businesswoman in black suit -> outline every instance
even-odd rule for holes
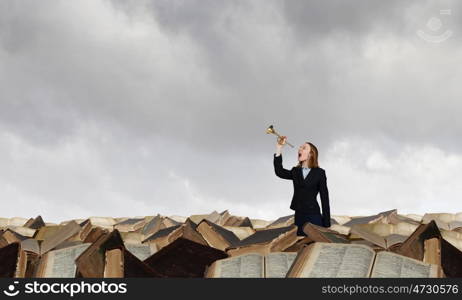
[[[295,224],[298,227],[297,236],[307,236],[303,231],[303,225],[308,222],[325,227],[330,227],[330,213],[329,198],[326,174],[325,170],[319,167],[318,162],[318,150],[312,143],[306,142],[299,147],[298,154],[298,164],[290,170],[283,168],[281,151],[286,142],[287,137],[283,136],[278,139],[276,152],[274,155],[274,169],[277,176],[284,179],[293,180],[294,191],[291,203],[290,208],[295,211]],[[317,201],[317,196],[318,192],[320,193],[322,209],[322,216],[319,205]]]

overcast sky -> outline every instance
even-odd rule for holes
[[[125,0],[36,1],[2,0],[0,4],[0,179],[1,217],[33,217],[40,214],[50,222],[93,216],[191,215],[228,209],[232,214],[270,220],[293,213],[289,208],[293,190],[292,183],[275,176],[273,166],[276,136],[264,133],[270,123],[296,147],[308,140],[318,147],[320,166],[326,170],[332,215],[367,215],[396,208],[399,213],[462,212],[462,101],[462,22],[460,1],[355,1],[333,0],[305,1]],[[283,164],[288,170],[297,163],[297,148],[284,147]]]

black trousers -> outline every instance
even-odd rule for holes
[[[321,214],[309,214],[297,211],[295,211],[295,216],[294,220],[295,226],[296,224],[298,228],[297,232],[297,236],[306,236],[308,235],[303,232],[303,225],[308,222],[319,226],[323,226],[322,222],[322,218]]]

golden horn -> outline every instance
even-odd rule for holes
[[[280,136],[275,130],[273,126],[274,125],[270,125],[266,130],[266,133],[269,134],[273,134],[279,137],[280,138],[281,138],[281,134]],[[286,141],[286,145],[287,144],[293,148],[295,147]]]

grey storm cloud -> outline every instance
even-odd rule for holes
[[[0,181],[5,197],[18,200],[9,204],[9,215],[40,214],[57,219],[83,215],[145,215],[157,213],[188,214],[227,208],[238,213],[273,218],[288,210],[290,188],[273,175],[272,165],[275,137],[263,133],[271,123],[297,146],[308,139],[319,147],[321,164],[327,166],[333,197],[344,198],[348,190],[338,174],[350,175],[336,168],[335,157],[349,150],[352,170],[360,176],[369,176],[366,165],[385,166],[382,157],[399,161],[406,145],[423,148],[428,145],[441,149],[445,155],[460,155],[462,125],[457,121],[461,112],[460,69],[460,4],[456,1],[117,1],[5,1],[0,2],[0,123],[2,162]],[[432,16],[439,17],[454,34],[451,38],[438,44],[426,42],[415,34],[421,28],[432,34],[425,26]],[[354,157],[367,148],[362,141],[367,141],[382,153],[368,160]],[[295,165],[295,152],[287,148],[286,166]],[[346,204],[338,204],[338,213],[351,212]],[[341,140],[355,145],[350,148],[338,148]],[[440,16],[440,9],[451,9],[451,16]],[[370,212],[382,209],[379,199]],[[357,198],[367,203],[368,194]],[[29,209],[22,213],[19,204]]]

